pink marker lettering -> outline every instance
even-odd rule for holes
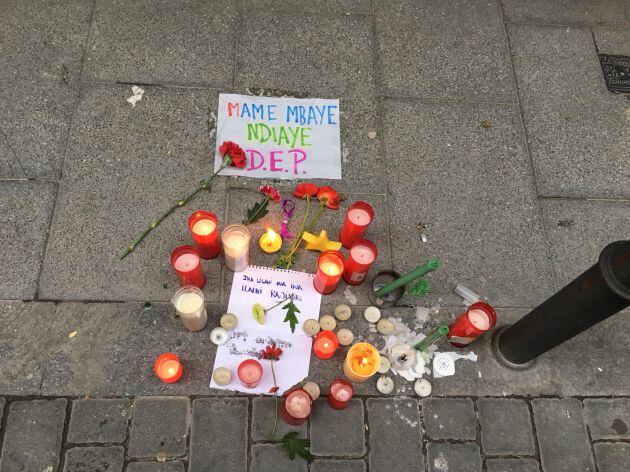
[[[280,163],[282,162],[282,158],[276,158],[275,155],[278,154],[283,154],[283,151],[270,151],[270,171],[273,172],[281,172],[283,169],[280,167],[276,167],[276,162]]]
[[[288,151],[289,153],[293,153],[293,170],[295,175],[299,174],[298,173],[298,164],[306,160],[307,156],[307,154],[303,150],[295,148]]]
[[[250,167],[247,168],[248,171],[250,171],[258,169],[263,166],[264,162],[264,157],[262,153],[256,150],[252,149],[248,149],[245,151],[248,156],[248,162],[250,163]],[[260,159],[259,164],[255,166],[255,160],[254,158],[256,154]]]

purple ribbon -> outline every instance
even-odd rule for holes
[[[293,239],[294,235],[292,235],[288,228],[289,221],[292,217],[295,210],[295,202],[291,199],[283,199],[282,202],[283,219],[281,228],[280,233],[281,238],[286,239]]]

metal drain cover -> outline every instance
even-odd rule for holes
[[[600,63],[606,84],[609,91],[616,93],[630,93],[630,57],[626,56],[599,54]]]

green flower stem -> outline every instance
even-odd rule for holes
[[[132,252],[145,237],[176,209],[185,205],[197,195],[200,191],[208,189],[210,183],[214,177],[226,168],[232,163],[232,159],[229,155],[225,155],[219,169],[207,179],[201,182],[199,186],[193,192],[183,199],[178,200],[163,214],[154,221],[126,248],[125,252],[121,255],[120,260],[122,260]]]
[[[292,299],[292,296],[289,296],[279,302],[275,304],[269,308],[264,309],[265,313],[269,312],[270,311],[283,303],[290,299]]]
[[[274,392],[275,406],[275,414],[273,427],[268,439],[273,439],[277,426],[278,414],[278,399],[277,392]],[[270,362],[271,366],[272,376],[273,377],[274,387],[277,388],[273,359],[272,358]]]
[[[307,194],[306,199],[306,210],[301,223],[300,229],[297,236],[290,249],[277,259],[275,263],[274,262],[274,267],[282,267],[284,266],[288,269],[290,269],[292,264],[292,257],[293,255],[299,247],[302,241],[302,237],[305,227],[306,222],[309,214],[310,206],[310,198]]]

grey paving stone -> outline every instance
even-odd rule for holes
[[[37,471],[43,471],[49,468],[56,470],[59,464],[67,402],[64,398],[54,400],[43,400],[17,401],[10,404],[2,449],[2,455],[0,459],[0,472]]]
[[[571,200],[557,200],[542,200],[541,204],[553,262],[559,287],[563,287],[581,273],[597,262],[600,252],[608,244],[614,241],[626,239],[630,229],[630,203],[626,202]]]
[[[388,200],[394,269],[403,274],[430,258],[440,256],[441,268],[427,276],[432,292],[422,300],[422,304],[461,305],[462,301],[453,291],[456,284],[460,283],[485,296],[495,306],[526,306],[551,292],[552,282],[534,190],[529,160],[525,151],[520,118],[517,109],[511,106],[459,104],[445,105],[393,100],[384,102],[384,148],[398,158],[388,161],[387,178],[391,196]],[[416,306],[417,300],[408,296],[402,302]],[[421,181],[409,175],[421,169]],[[422,243],[420,232],[427,234],[428,243]],[[427,229],[418,229],[424,223]]]
[[[604,54],[623,55],[630,56],[630,31],[627,29],[593,28],[593,32],[598,52]]]
[[[499,9],[494,2],[473,2],[466,0],[443,2],[405,0],[394,2],[380,2],[377,23],[381,81],[386,93],[391,96],[411,96],[427,98],[443,98],[476,99],[486,101],[515,101],[515,90],[507,46]]]
[[[273,427],[275,412],[275,402],[273,398],[258,397],[252,399],[252,411],[251,438],[255,441],[267,440]],[[307,434],[307,423],[297,426],[289,425],[278,416],[276,431],[274,435],[274,439],[280,439],[287,433],[293,431],[298,431],[300,437],[306,438]],[[278,399],[278,408],[281,409],[281,399]]]
[[[310,467],[310,472],[366,472],[366,464],[364,460],[317,460],[312,463]]]
[[[46,238],[53,209],[56,188],[54,184],[49,183],[1,181],[0,188],[0,256],[5,263],[3,275],[0,279],[0,298],[9,299],[33,299],[36,293],[38,278],[42,260]]]
[[[626,443],[611,443],[601,442],[593,445],[594,452],[597,462],[598,472],[618,472],[624,470],[627,466],[630,459],[630,444]]]
[[[590,434],[592,439],[630,439],[630,399],[626,398],[618,398],[616,399],[585,399],[583,402],[585,415]]]
[[[65,162],[64,174],[40,283],[40,296],[57,299],[136,300],[169,300],[179,283],[169,261],[171,250],[179,244],[193,244],[186,223],[188,217],[195,209],[207,209],[218,215],[220,228],[226,224],[223,215],[225,196],[222,177],[215,181],[210,192],[203,193],[185,207],[176,211],[157,228],[123,261],[118,260],[126,247],[148,224],[176,201],[192,192],[204,176],[213,171],[207,158],[214,145],[209,136],[208,120],[212,110],[217,110],[216,94],[206,90],[145,87],[145,96],[133,109],[126,99],[131,95],[130,86],[100,86],[86,90],[79,107]],[[201,263],[206,275],[205,293],[209,301],[217,301],[219,293],[221,268],[219,258]],[[86,218],[89,218],[90,231],[85,231]]]
[[[146,458],[154,457],[159,453],[166,453],[168,457],[181,456],[187,453],[187,444],[188,428],[190,420],[190,402],[188,398],[180,397],[146,397],[136,399],[134,403],[134,410],[129,440],[128,453],[129,457]]]
[[[276,12],[251,12],[245,13],[239,44],[236,79],[237,86],[271,88],[285,90],[289,93],[304,93],[310,96],[341,97],[374,95],[373,60],[373,39],[370,18],[355,16],[334,17],[304,14],[295,15]]]
[[[543,470],[551,470],[555,472],[572,472],[578,470],[586,472],[596,471],[582,412],[581,403],[575,399],[533,399],[532,403],[542,465]]]
[[[476,439],[476,416],[472,400],[468,398],[427,398],[422,402],[423,410],[423,417],[427,434],[430,439],[445,439],[472,440]]]
[[[540,472],[539,463],[533,459],[486,459],[486,472]]]
[[[353,398],[345,410],[336,410],[330,407],[324,397],[316,400],[311,418],[310,436],[311,446],[310,450],[313,455],[328,456],[362,456],[366,453],[363,402],[359,399]],[[331,428],[334,423],[335,427]]]
[[[303,2],[298,0],[245,0],[244,7],[248,9],[274,10],[292,12],[301,11],[313,13],[330,12],[346,13],[367,14],[372,12],[371,0],[319,0],[307,2]]]
[[[179,461],[169,461],[164,463],[152,462],[132,462],[127,465],[126,472],[184,472],[184,464]]]
[[[64,472],[122,472],[124,461],[124,448],[121,446],[112,446],[108,447],[78,447],[72,448],[66,451],[64,467]]]
[[[307,462],[298,456],[294,460],[290,460],[281,445],[263,444],[257,444],[252,446],[251,451],[251,472],[307,472]]]
[[[502,0],[503,9],[506,20],[519,23],[523,22],[564,25],[573,23],[595,25],[611,25],[626,26],[630,25],[630,8],[625,0],[605,0],[597,1],[591,0],[576,2],[569,0],[550,2],[543,0]]]
[[[131,402],[126,399],[92,399],[88,400],[77,400],[73,402],[69,425],[67,441],[73,443],[121,443],[126,441],[128,421],[131,416]]]
[[[479,446],[474,443],[450,444],[452,443],[427,443],[427,450],[428,472],[443,472],[447,470],[451,470],[459,472],[481,472],[482,468],[482,464]]]
[[[190,449],[190,455],[188,472],[201,472],[219,469],[223,472],[239,472],[246,470],[247,462],[248,399],[196,399],[193,403],[193,416]]]
[[[368,417],[370,450],[368,455],[369,471],[374,472],[388,472],[392,470],[392,458],[396,457],[396,469],[401,470],[425,470],[422,448],[422,435],[418,405],[414,399],[408,398],[398,398],[394,399],[370,399],[366,400]]]
[[[623,96],[609,93],[606,89],[590,29],[558,27],[510,25],[509,32],[515,69],[526,127],[540,194],[544,196],[583,197],[629,197],[630,190],[626,184],[630,176],[630,163],[622,156],[630,139],[630,129],[624,113],[629,104]],[[569,75],[576,78],[568,88],[564,79]]]
[[[237,20],[235,1],[208,1],[189,0],[178,3],[178,8],[172,8],[172,3],[162,0],[148,0],[139,5],[112,0],[97,3],[87,55],[85,76],[90,80],[100,80],[130,83],[136,82],[157,84],[166,83],[203,84],[222,87],[230,85],[233,74],[233,60]]]
[[[489,455],[506,455],[515,456],[535,454],[535,445],[528,406],[525,401],[516,399],[492,398],[482,398],[477,401],[481,435],[481,442],[484,454]]]
[[[85,0],[73,0],[66,2],[48,2],[7,0],[0,3],[0,42],[3,46],[3,53],[0,59],[0,108],[3,112],[0,118],[0,177],[24,178],[29,177],[56,178],[59,173],[69,126],[75,101],[82,57],[88,32],[92,2]]]

